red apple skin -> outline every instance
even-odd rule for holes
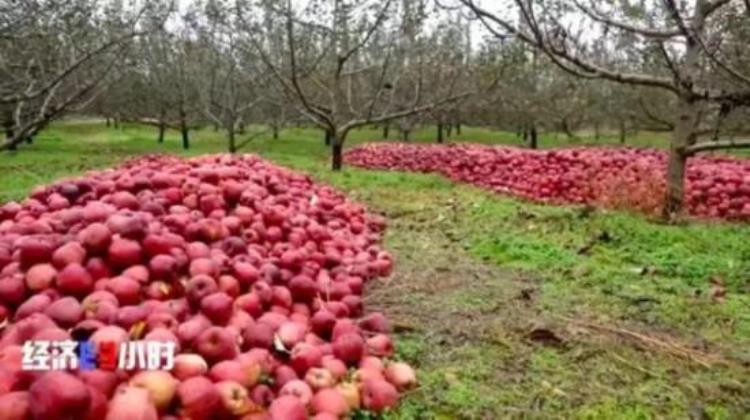
[[[102,223],[92,223],[79,233],[78,237],[81,242],[88,251],[94,254],[100,255],[107,250],[112,240],[112,233],[106,225]]]
[[[240,362],[236,360],[222,360],[213,365],[210,369],[208,376],[213,382],[229,381],[241,383],[244,379],[244,376]]]
[[[253,410],[257,410],[257,408],[250,398],[248,390],[244,386],[237,382],[233,381],[221,381],[214,384],[221,398],[224,409],[224,411],[233,416],[241,416],[246,414]]]
[[[290,362],[292,367],[298,375],[303,376],[311,368],[317,367],[321,365],[322,357],[322,353],[318,347],[316,346],[305,343],[298,343],[292,350]]]
[[[335,339],[333,343],[333,354],[338,358],[350,366],[356,365],[360,360],[364,354],[365,342],[359,334],[347,333]]]
[[[312,388],[305,382],[301,380],[291,380],[285,384],[280,388],[279,392],[279,396],[293,396],[300,400],[305,406],[311,401],[313,394]]]
[[[117,297],[118,302],[121,306],[138,304],[140,300],[141,287],[137,280],[124,276],[119,276],[110,280],[107,286],[107,290]]]
[[[88,411],[91,403],[91,396],[87,387],[81,380],[70,374],[62,371],[51,371],[46,373],[34,382],[29,389],[32,416],[37,419],[71,419],[84,418]]]
[[[317,414],[322,413],[328,413],[338,417],[346,415],[350,409],[346,399],[336,390],[331,388],[326,388],[318,391],[313,397],[311,401],[311,405],[313,412]]]
[[[132,386],[125,386],[118,388],[109,404],[107,415],[104,420],[158,420],[159,416],[157,411],[150,398],[148,390]]]
[[[392,362],[384,370],[384,378],[393,385],[400,391],[404,391],[412,388],[417,385],[417,381],[416,374],[412,368],[408,364],[401,362]]]
[[[5,304],[3,305],[14,307],[23,302],[26,297],[26,288],[23,276],[19,275],[6,277],[0,277],[0,303]]]
[[[151,401],[155,407],[159,412],[163,412],[168,409],[176,394],[179,381],[168,372],[164,371],[141,371],[133,376],[128,383],[133,386],[145,389],[148,391]]]
[[[95,388],[104,394],[108,400],[112,397],[119,382],[119,378],[115,372],[98,369],[92,370],[82,370],[78,372],[78,377],[91,388]]]
[[[362,392],[362,404],[364,408],[376,412],[380,412],[393,407],[397,404],[399,397],[397,389],[391,384],[385,380],[371,379],[364,382]]]
[[[388,335],[384,334],[376,334],[366,340],[367,353],[376,356],[380,357],[387,358],[392,356],[394,352],[393,344],[391,339]]]
[[[49,296],[44,294],[35,294],[22,303],[17,309],[14,315],[14,319],[16,322],[34,313],[42,313],[52,302]]]
[[[307,418],[305,407],[303,403],[298,398],[287,395],[278,398],[272,402],[268,412],[271,420],[306,420]]]
[[[13,391],[0,396],[0,417],[4,420],[26,420],[31,419],[30,397],[30,393],[26,391]]]
[[[327,355],[322,357],[321,362],[321,366],[331,372],[333,376],[335,381],[339,381],[346,375],[347,371],[347,367],[345,363],[331,355]]]
[[[312,368],[308,370],[305,376],[305,380],[311,387],[315,391],[331,387],[335,384],[335,380],[331,372],[324,368]]]
[[[210,327],[198,336],[194,344],[196,351],[200,354],[210,363],[221,360],[236,358],[238,351],[235,336],[227,329],[219,327]]]
[[[82,297],[93,291],[94,280],[86,269],[80,263],[70,263],[58,273],[56,284],[57,284],[57,288],[61,293],[78,297]]]
[[[181,324],[177,327],[177,335],[184,347],[191,345],[197,338],[211,326],[210,321],[203,315],[199,314],[194,316]]]
[[[142,249],[138,242],[127,239],[117,238],[113,240],[108,249],[108,254],[107,259],[112,266],[122,268],[138,265],[141,261],[142,255]]]
[[[205,375],[208,371],[208,365],[204,358],[198,354],[184,353],[176,355],[172,373],[178,380],[183,381],[193,377],[197,377]]]
[[[27,288],[31,291],[34,292],[46,289],[53,285],[58,274],[56,269],[50,264],[37,264],[29,269],[26,274],[25,279]]]
[[[89,392],[91,396],[91,403],[88,410],[86,415],[85,420],[97,420],[104,419],[107,413],[108,409],[108,401],[106,396],[101,392],[97,389],[90,386],[88,386]]]
[[[192,420],[208,420],[223,408],[222,400],[218,391],[210,380],[203,376],[197,376],[186,380],[180,383],[177,390],[177,394],[180,405],[180,413]]]
[[[69,242],[56,249],[52,256],[52,263],[59,268],[63,268],[74,263],[79,265],[83,264],[86,258],[86,250],[82,245],[77,242]]]
[[[226,325],[232,316],[233,310],[233,301],[230,296],[223,292],[217,292],[204,297],[201,301],[201,310],[204,315],[211,320],[214,325]]]
[[[83,309],[78,300],[73,297],[64,297],[51,303],[45,311],[45,314],[63,328],[70,328],[80,321],[83,317]]]

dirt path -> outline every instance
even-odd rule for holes
[[[654,416],[666,418],[740,418],[748,404],[746,368],[732,361],[727,365],[723,356],[702,351],[700,344],[656,331],[601,321],[603,314],[569,315],[540,303],[541,278],[481,261],[468,254],[459,236],[462,211],[451,191],[416,191],[409,197],[393,197],[398,192],[376,189],[359,194],[361,199],[389,218],[389,227],[385,245],[397,256],[396,270],[389,282],[371,284],[365,297],[369,309],[386,311],[398,334],[398,356],[418,366],[422,386],[407,398],[395,418],[648,418]]]

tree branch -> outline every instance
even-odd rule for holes
[[[690,155],[700,152],[718,150],[725,150],[743,148],[750,148],[750,140],[727,140],[723,141],[717,141],[696,143],[685,148],[684,152]]]

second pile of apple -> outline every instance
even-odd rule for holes
[[[267,163],[255,157],[210,156],[187,160],[168,157],[150,157],[36,190],[24,201],[0,206],[0,315],[8,320],[0,341],[0,412],[3,418],[151,419],[184,417],[196,420],[212,418],[278,419],[339,418],[361,409],[379,412],[395,406],[401,392],[415,385],[414,371],[406,364],[388,361],[394,353],[387,319],[380,313],[364,314],[361,296],[365,281],[391,273],[392,257],[378,247],[385,222],[330,188],[315,184],[307,177]],[[21,370],[21,348],[26,340],[67,340],[84,336],[95,342],[137,339],[175,342],[178,350],[173,371],[77,371],[33,372]]]

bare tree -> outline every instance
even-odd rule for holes
[[[120,2],[98,2],[91,0],[73,0],[65,2],[37,0],[0,1],[0,108],[6,130],[6,140],[1,149],[13,150],[21,143],[29,140],[52,121],[73,110],[85,107],[108,85],[117,80],[118,65],[127,64],[132,40],[143,33],[139,25],[143,13],[149,6],[125,6]]]
[[[380,123],[424,112],[438,105],[466,96],[470,92],[443,91],[427,92],[421,82],[409,86],[400,77],[404,62],[412,64],[413,60],[398,60],[397,53],[401,47],[402,25],[409,25],[403,19],[402,9],[421,2],[414,0],[403,0],[400,6],[392,0],[377,2],[370,0],[339,0],[313,1],[302,7],[289,0],[283,2],[263,1],[264,14],[285,27],[282,46],[272,49],[274,39],[278,41],[278,35],[270,32],[256,6],[248,1],[238,1],[236,7],[247,41],[263,60],[279,84],[284,95],[303,114],[331,136],[332,170],[340,170],[342,166],[342,149],[348,134],[352,129],[375,123]],[[407,107],[400,106],[395,99],[396,92],[413,92]]]

